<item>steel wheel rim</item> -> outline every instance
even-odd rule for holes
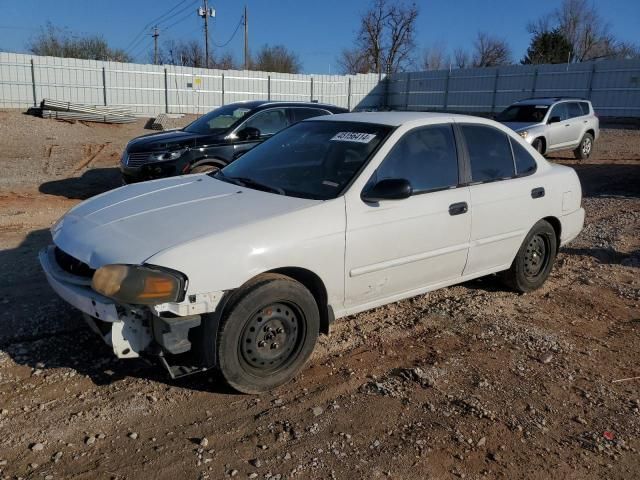
[[[252,373],[261,374],[272,373],[286,368],[294,362],[300,352],[306,332],[304,318],[300,309],[290,304],[277,302],[266,306],[253,314],[245,326],[240,337],[239,348],[240,358],[244,367]]]
[[[585,138],[583,142],[583,144],[582,151],[584,155],[589,155],[591,151],[592,145],[590,138]]]
[[[529,278],[535,278],[546,268],[548,261],[548,257],[549,247],[547,239],[539,234],[532,237],[526,248],[524,260],[524,267],[525,275]]]

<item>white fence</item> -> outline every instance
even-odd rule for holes
[[[230,102],[255,99],[319,101],[353,109],[387,107],[399,110],[443,110],[476,113],[498,112],[517,99],[546,96],[574,96],[591,99],[597,113],[602,116],[640,117],[640,60],[599,61],[576,64],[513,66],[493,68],[415,72],[395,74],[379,82],[377,75],[308,75],[147,65],[35,56],[0,52],[0,108],[26,108],[37,104],[44,98],[100,105],[125,106],[140,114],[175,113],[203,113]]]
[[[461,69],[446,71],[427,71],[396,74],[389,78],[386,92],[387,106],[397,110],[441,110],[490,113],[500,111],[517,100],[529,97],[546,97],[569,96],[591,99],[597,114],[602,116],[631,117],[640,117],[640,60],[613,60],[573,64],[539,65],[515,65],[496,68]]]
[[[264,99],[271,100],[314,101],[333,104],[351,109],[376,107],[383,102],[384,86],[379,84],[377,75],[311,75],[207,69],[173,66],[163,66],[45,57],[0,52],[0,108],[25,108],[36,105],[44,98],[99,105],[113,105],[129,107],[135,112],[143,114],[172,113],[203,113],[222,105],[235,101]]]

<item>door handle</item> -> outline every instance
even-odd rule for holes
[[[542,187],[538,187],[531,190],[531,197],[534,199],[541,198],[545,196],[545,189]]]
[[[563,126],[568,127],[570,126],[570,124],[566,124]]]
[[[468,204],[465,202],[460,202],[452,204],[449,207],[449,213],[451,216],[463,214],[467,212],[468,210]]]

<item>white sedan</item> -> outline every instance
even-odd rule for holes
[[[155,355],[174,377],[217,367],[231,387],[246,393],[264,392],[285,383],[297,373],[311,354],[319,333],[327,333],[333,319],[497,272],[511,289],[525,293],[541,286],[550,273],[558,248],[578,235],[584,222],[580,183],[574,169],[549,163],[514,132],[491,120],[450,114],[393,112],[389,113],[351,113],[311,119],[285,129],[217,173],[170,178],[127,186],[103,194],[77,205],[52,227],[53,245],[40,252],[40,260],[52,289],[78,309],[120,358]]]

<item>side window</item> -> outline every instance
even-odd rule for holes
[[[439,125],[415,129],[404,135],[396,144],[378,168],[370,182],[374,182],[390,178],[405,179],[410,182],[415,193],[423,192],[454,187],[458,185],[458,167],[455,141],[451,125]]]
[[[518,176],[525,176],[533,173],[537,170],[537,165],[535,160],[532,156],[523,146],[519,144],[516,140],[510,139],[513,151],[514,159],[515,159],[516,171]]]
[[[505,133],[493,128],[480,125],[462,125],[461,127],[466,143],[471,166],[471,174],[473,182],[482,182],[508,178],[513,177],[515,173],[512,153],[508,137]]]
[[[580,107],[581,106],[583,113],[583,115],[589,115],[591,112],[590,107],[588,102],[579,102]]]
[[[556,116],[560,117],[561,122],[562,121],[566,120],[569,118],[566,103],[559,103],[561,104],[556,104],[553,108],[550,114],[549,118]]]
[[[260,131],[261,136],[274,134],[285,128],[288,124],[287,115],[285,109],[269,109],[256,114],[245,123],[244,128],[249,127],[256,128]]]
[[[569,117],[570,118],[578,117],[583,115],[583,112],[580,106],[577,102],[571,102],[567,104],[568,109]]]
[[[293,112],[293,121],[297,123],[298,122],[310,118],[320,116],[328,115],[329,113],[328,111],[320,109],[306,108],[294,108],[290,110]]]

